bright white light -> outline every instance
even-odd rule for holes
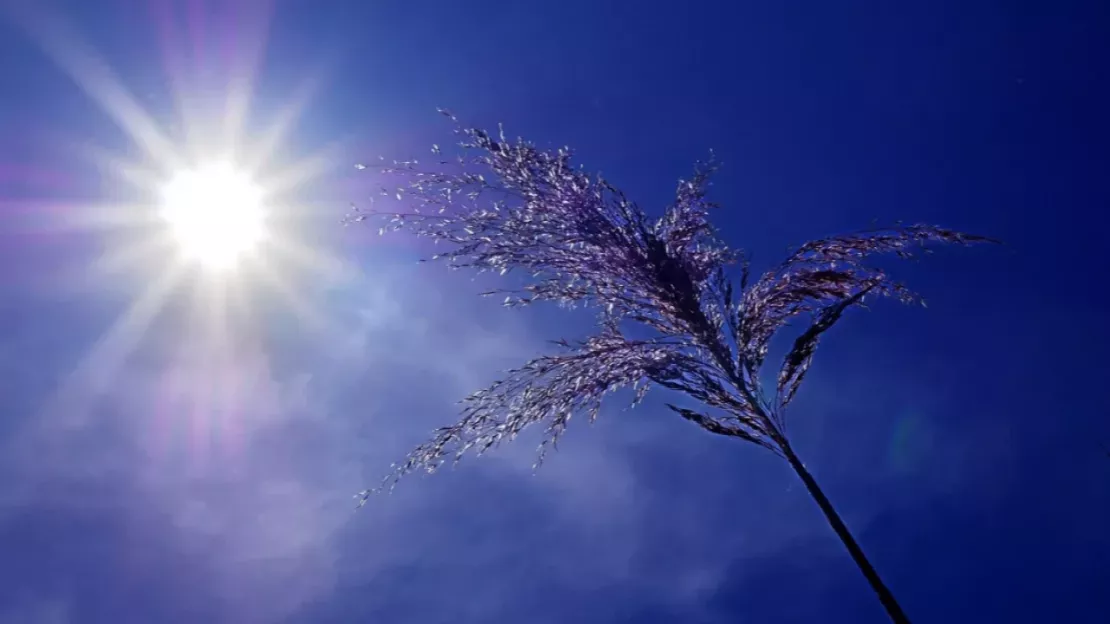
[[[262,192],[250,178],[227,163],[218,163],[191,170],[179,171],[163,189],[162,215],[169,223],[185,254],[210,269],[225,269],[233,266],[240,257],[251,250],[264,235],[263,219]]]

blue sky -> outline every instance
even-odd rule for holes
[[[104,0],[96,2],[5,2],[0,42],[0,324],[0,623],[191,622],[883,622],[880,605],[788,467],[761,450],[704,434],[651,402],[631,412],[614,405],[594,426],[573,426],[559,451],[533,476],[531,439],[432,478],[415,478],[356,514],[351,499],[436,426],[451,422],[456,400],[544,348],[544,339],[582,335],[584,318],[550,310],[510,311],[473,296],[483,285],[414,260],[423,248],[406,239],[338,227],[343,212],[375,187],[351,165],[377,156],[420,157],[452,136],[434,108],[445,105],[476,125],[498,123],[543,145],[566,144],[651,211],[667,204],[674,182],[712,147],[725,165],[714,189],[722,235],[766,267],[803,240],[869,226],[873,219],[936,223],[1004,239],[1006,248],[954,250],[893,269],[930,301],[928,310],[884,304],[852,314],[825,342],[792,414],[794,443],[911,617],[917,622],[1096,621],[1110,609],[1110,437],[1105,284],[1110,91],[1105,76],[1107,9],[1096,2],[743,3],[729,2],[292,1],[243,3]],[[194,272],[165,287],[169,257],[120,253],[155,235],[150,194],[128,174],[154,166],[134,133],[140,110],[172,141],[227,113],[232,94],[250,91],[242,142],[257,146],[275,124],[286,129],[270,156],[271,172],[303,172],[282,194],[274,219],[302,252],[297,260],[264,259],[283,287],[261,279],[238,279],[218,299]],[[236,305],[218,332],[209,320],[228,300]]]

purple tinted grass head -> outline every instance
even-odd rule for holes
[[[634,404],[640,401],[653,383],[686,395],[699,404],[697,409],[668,405],[674,412],[713,433],[741,438],[780,454],[785,438],[785,411],[808,371],[820,337],[850,308],[873,296],[892,296],[904,302],[918,301],[912,293],[864,260],[888,252],[904,258],[933,244],[969,245],[990,239],[925,225],[890,228],[816,240],[801,246],[780,264],[751,282],[745,255],[721,242],[708,218],[716,206],[705,198],[717,161],[698,163],[689,179],[679,181],[673,202],[654,220],[609,182],[574,165],[569,148],[543,150],[528,142],[472,128],[456,128],[461,154],[454,160],[443,159],[438,145],[431,149],[438,159],[429,167],[414,160],[376,167],[383,173],[406,180],[398,189],[382,189],[382,196],[406,205],[405,210],[353,210],[346,222],[373,221],[382,231],[404,230],[433,239],[444,251],[432,257],[458,268],[524,275],[522,288],[493,291],[510,307],[548,301],[597,310],[599,333],[580,342],[556,341],[561,351],[534,359],[463,400],[461,418],[415,449],[384,482],[386,488],[416,469],[431,472],[469,452],[480,454],[535,424],[546,427],[541,451],[558,440],[574,413],[595,418],[605,395],[621,388],[635,388]],[[781,363],[774,392],[766,392],[759,380],[771,337],[800,316],[809,322]],[[725,270],[738,263],[740,279],[734,286]],[[362,504],[376,489],[359,493]]]

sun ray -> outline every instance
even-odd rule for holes
[[[148,206],[140,203],[86,203],[78,204],[66,203],[65,225],[67,229],[85,231],[102,231],[106,230],[119,231],[123,229],[148,226],[153,222]]]
[[[147,207],[141,204],[69,201],[62,199],[32,199],[15,201],[3,199],[3,207],[7,220],[6,227],[12,228],[12,232],[47,234],[62,234],[72,232],[95,232],[118,231],[151,223]]]
[[[118,77],[96,52],[83,43],[78,34],[59,16],[40,6],[33,8],[25,6],[15,14],[18,21],[34,36],[45,53],[132,138],[147,154],[165,167],[173,168],[178,165],[176,154],[170,142],[159,129],[157,125],[123,86]]]
[[[168,256],[172,246],[168,236],[164,235],[157,236],[150,235],[141,237],[127,245],[122,245],[105,253],[90,264],[87,270],[90,276],[106,276],[121,273],[136,267],[150,266],[150,264]]]
[[[254,85],[267,43],[273,8],[271,2],[255,2],[253,3],[233,3],[233,8],[242,10],[245,14],[244,18],[236,20],[237,31],[235,37],[228,40],[241,45],[229,55],[232,68],[230,74],[226,111],[224,118],[224,129],[232,144],[240,144],[243,140],[254,92]],[[249,29],[243,27],[249,24]]]
[[[267,176],[262,182],[266,189],[276,195],[292,191],[308,181],[318,178],[324,172],[337,169],[336,163],[340,160],[340,156],[348,146],[345,142],[336,142],[300,159],[290,165]]]
[[[207,458],[211,444],[219,438],[218,429],[225,420],[226,401],[225,390],[228,375],[234,375],[234,366],[229,362],[236,349],[229,344],[230,333],[227,326],[226,281],[199,279],[193,283],[182,340],[175,350],[177,360],[176,375],[184,378],[186,383],[178,392],[187,402],[185,414],[176,414],[172,421],[160,423],[163,428],[177,425],[185,429],[183,440],[187,448],[189,461],[202,462]]]
[[[181,271],[171,267],[159,275],[113,324],[97,342],[68,377],[52,401],[47,411],[56,414],[69,424],[79,426],[95,398],[104,392],[115,379],[119,370],[140,342],[174,290],[181,276]]]
[[[322,311],[306,303],[303,297],[299,296],[293,287],[275,271],[263,268],[256,273],[269,289],[280,297],[284,303],[294,315],[297,320],[304,324],[305,328],[315,332],[329,333],[332,324]]]
[[[306,296],[286,277],[292,274],[311,274],[313,283],[338,282],[350,278],[355,270],[335,256],[309,248],[287,237],[276,237],[268,241],[269,262],[255,266],[252,274],[261,285],[280,298],[282,303],[306,329],[323,336],[323,340],[331,341],[339,339],[339,323],[321,309],[308,303]]]
[[[276,238],[269,243],[274,254],[281,257],[283,261],[288,262],[299,268],[308,270],[321,279],[330,280],[338,280],[349,277],[357,271],[348,263],[331,254],[320,249],[310,248],[291,238]]]
[[[196,75],[196,66],[200,66],[200,59],[190,58],[189,49],[181,35],[183,21],[186,30],[196,31],[197,7],[195,3],[176,3],[169,0],[158,0],[149,4],[158,32],[157,40],[160,46],[163,65],[169,84],[170,96],[178,125],[177,134],[190,147],[199,143],[197,125],[207,117],[197,109],[197,94],[204,90],[198,85],[188,84],[187,77]],[[184,20],[178,19],[174,12],[174,7],[184,7],[191,10]],[[200,32],[186,33],[194,35],[192,49],[193,56],[203,51],[203,47],[196,45],[196,37],[204,34]]]
[[[152,194],[157,193],[160,180],[157,171],[148,166],[142,166],[134,162],[126,160],[101,147],[89,144],[82,144],[71,147],[72,151],[84,157],[102,171],[109,175],[146,192]]]
[[[243,165],[245,169],[252,172],[261,169],[264,163],[272,159],[279,146],[285,141],[287,135],[299,120],[321,87],[323,82],[321,75],[316,75],[301,84],[288,99],[288,103],[279,111],[267,129],[252,144],[252,148],[249,153],[244,156]]]

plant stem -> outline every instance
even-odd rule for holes
[[[889,589],[885,585],[844,523],[814,479],[788,444],[784,440],[779,444],[787,460],[801,479],[809,492],[823,512],[831,526],[843,543],[879,598],[890,618],[896,624],[909,624],[909,620]]]

